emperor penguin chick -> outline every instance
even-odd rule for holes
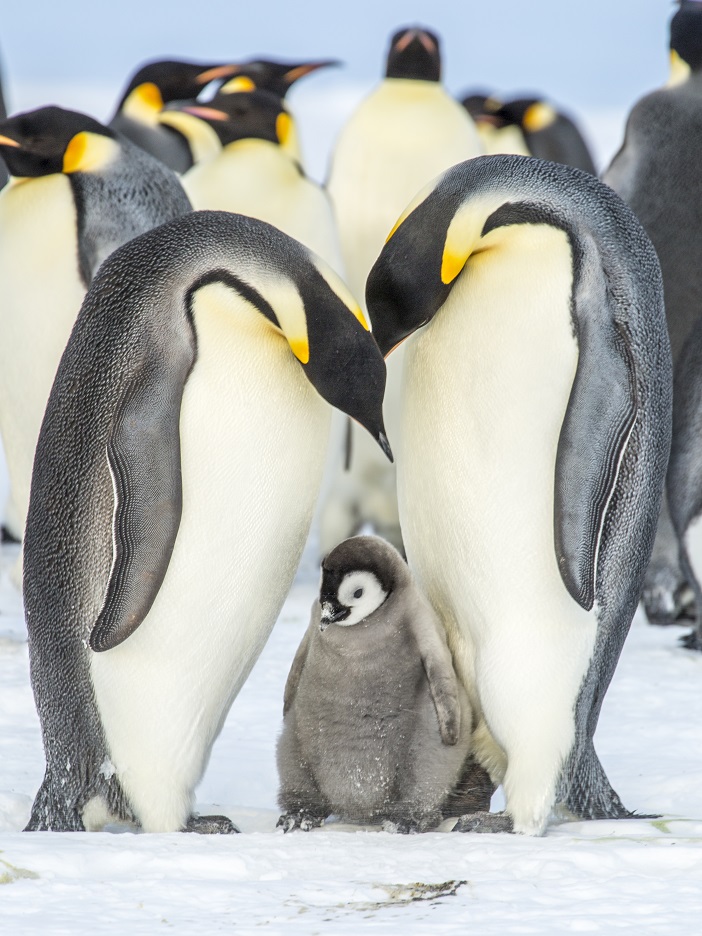
[[[279,805],[286,811],[278,823],[287,831],[320,825],[332,813],[354,822],[390,822],[401,831],[426,831],[441,822],[442,808],[459,779],[470,745],[472,718],[467,696],[457,679],[444,632],[434,612],[413,581],[407,566],[392,545],[377,537],[361,536],[345,540],[323,559],[320,599],[313,604],[310,624],[295,656],[285,689],[283,730],[276,750],[280,780]]]

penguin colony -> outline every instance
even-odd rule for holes
[[[702,333],[692,309],[698,297],[685,200],[664,188],[660,168],[678,158],[690,192],[696,160],[677,148],[676,120],[694,140],[702,51],[702,3],[682,0],[671,24],[673,81],[637,104],[616,158],[601,184],[575,124],[540,98],[452,100],[441,84],[440,39],[424,27],[402,28],[391,38],[384,79],[354,114],[337,142],[326,190],[307,179],[286,92],[299,78],[337,62],[150,62],[129,80],[109,125],[54,106],[0,120],[0,152],[11,178],[0,194],[0,278],[4,292],[0,422],[13,487],[4,525],[24,546],[24,589],[32,681],[46,753],[46,772],[26,829],[90,830],[118,820],[148,831],[237,832],[228,816],[196,816],[193,796],[227,713],[270,633],[292,582],[318,501],[334,409],[359,424],[347,432],[346,465],[322,509],[322,588],[288,678],[278,753],[283,830],[316,828],[331,814],[401,832],[426,831],[451,817],[455,830],[542,834],[554,810],[583,818],[628,817],[592,746],[599,712],[638,601],[659,524],[650,613],[678,614],[686,582],[702,609],[700,432]],[[503,785],[505,812],[489,813],[491,793]],[[658,519],[673,432],[667,505]],[[369,521],[383,537],[350,536]],[[658,209],[670,199],[684,212],[676,218]],[[702,648],[700,625],[686,645]]]

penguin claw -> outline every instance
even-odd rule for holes
[[[282,828],[284,833],[295,831],[297,829],[304,832],[308,832],[315,828],[321,827],[324,822],[324,817],[314,816],[303,810],[298,812],[290,812],[282,814],[279,818],[276,824],[276,828]]]
[[[460,817],[453,828],[452,832],[469,832],[482,833],[513,832],[513,819],[506,813],[493,813],[480,811],[475,813],[465,815]]]
[[[189,819],[183,831],[185,832],[203,834],[235,834],[241,832],[238,828],[228,817],[219,815],[203,816],[197,816],[193,815]]]
[[[702,636],[698,630],[696,629],[679,638],[679,643],[686,649],[702,652]]]

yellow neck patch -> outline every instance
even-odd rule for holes
[[[292,281],[284,277],[264,277],[257,282],[256,287],[273,309],[280,325],[280,329],[285,337],[295,357],[303,364],[308,364],[310,356],[306,314],[302,297]]]
[[[153,82],[145,82],[133,89],[122,106],[121,111],[128,117],[142,123],[155,124],[158,114],[164,106],[163,98],[159,89]]]
[[[441,281],[446,285],[452,282],[461,272],[470,257],[489,248],[489,244],[481,242],[481,234],[486,220],[505,200],[505,196],[497,194],[476,198],[463,203],[456,212],[447,230],[442,256]]]
[[[62,172],[69,174],[75,172],[87,172],[98,171],[114,160],[119,153],[119,144],[112,138],[99,134],[83,131],[75,135],[70,141],[64,153]]]
[[[249,92],[255,90],[256,86],[253,80],[246,76],[236,76],[221,86],[220,93],[232,93]]]
[[[281,112],[276,119],[276,135],[281,146],[285,147],[292,129],[292,118],[285,112]]]
[[[691,74],[691,68],[680,56],[673,48],[670,52],[670,70],[668,80],[666,83],[666,87],[673,87],[682,84],[687,81]]]
[[[539,102],[530,106],[526,111],[522,120],[522,125],[527,132],[537,132],[544,129],[554,123],[557,117],[557,113],[554,108],[543,102]]]

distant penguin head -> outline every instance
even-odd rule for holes
[[[331,624],[351,626],[362,622],[375,612],[395,589],[406,581],[409,574],[405,562],[397,551],[387,542],[377,537],[369,536],[357,536],[346,540],[334,548],[323,560],[320,594],[321,613],[320,630],[324,631]]]
[[[230,93],[216,95],[207,105],[195,105],[183,107],[183,111],[207,122],[215,132],[223,146],[245,139],[261,139],[285,147],[291,128],[292,120],[280,98],[266,91],[253,90],[234,94]]]
[[[541,98],[535,96],[514,99],[502,104],[495,112],[495,117],[502,121],[503,125],[515,125],[520,127],[527,133],[536,133],[547,128],[557,120],[558,113],[553,107]]]
[[[485,124],[501,129],[505,124],[505,120],[498,114],[503,103],[492,95],[481,92],[475,92],[464,95],[459,101],[474,121],[478,124]]]
[[[671,21],[670,27],[671,77],[674,83],[684,80],[691,71],[696,72],[702,69],[702,0],[680,0],[679,7]]]
[[[37,177],[58,173],[70,173],[98,168],[117,156],[120,150],[115,134],[90,116],[55,106],[48,106],[31,111],[20,113],[0,121],[0,152],[12,176],[20,178]]]
[[[226,94],[258,89],[271,93],[283,99],[292,85],[301,78],[317,70],[327,67],[340,65],[339,60],[325,60],[297,63],[261,60],[254,60],[234,66],[233,76],[220,87],[219,93]]]
[[[225,79],[234,74],[235,65],[218,65],[198,63],[176,60],[160,60],[146,63],[131,77],[116,110],[138,120],[148,119],[149,113],[156,115],[168,102],[194,100],[209,82],[219,79]]]
[[[386,78],[409,79],[439,82],[441,78],[441,65],[440,42],[438,36],[429,30],[417,26],[401,28],[392,37],[387,58]]]

